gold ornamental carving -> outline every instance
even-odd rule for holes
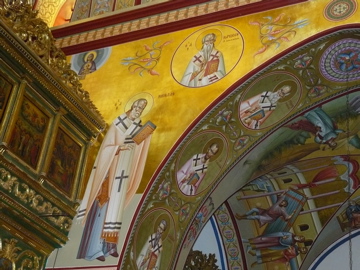
[[[20,201],[24,204],[28,205],[34,210],[41,216],[45,217],[55,225],[62,230],[69,232],[72,224],[72,219],[65,213],[55,206],[50,202],[44,199],[44,197],[38,194],[25,183],[21,183],[17,177],[10,175],[12,174],[3,168],[0,168],[0,186],[10,194],[14,195]]]
[[[0,257],[2,260],[2,264],[5,268],[3,269],[9,269],[28,270],[26,269],[36,270],[41,269],[40,262],[42,261],[42,257],[38,256],[30,250],[24,250],[18,246],[18,241],[15,239],[3,239],[5,240],[0,239]]]
[[[217,261],[215,257],[215,254],[208,254],[210,255],[205,254],[200,251],[196,250],[191,250],[186,260],[185,267],[184,265],[184,270],[196,270],[200,269],[205,270],[218,270],[220,269],[216,264]]]
[[[48,66],[74,94],[78,96],[85,106],[101,120],[103,127],[105,123],[99,111],[90,99],[89,93],[83,89],[78,76],[76,72],[71,69],[71,65],[67,62],[66,57],[62,50],[55,46],[55,41],[49,28],[43,20],[37,17],[37,12],[32,10],[31,5],[21,3],[24,1],[17,0],[9,4],[5,1],[3,6],[0,5],[0,16],[2,21],[11,28],[14,33],[40,58],[42,62]]]

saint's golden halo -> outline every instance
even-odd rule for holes
[[[197,49],[198,50],[200,51],[201,50],[203,45],[202,41],[205,36],[212,33],[216,35],[216,40],[214,44],[215,49],[221,42],[222,38],[222,32],[218,29],[212,28],[204,31],[200,34],[196,40],[195,45]]]
[[[125,107],[125,109],[124,111],[126,112],[130,110],[134,102],[139,99],[146,99],[148,103],[147,104],[141,115],[142,117],[146,115],[151,109],[154,103],[154,100],[152,95],[146,92],[142,92],[137,94],[136,95],[129,99]]]
[[[222,139],[218,137],[216,137],[211,139],[204,145],[203,152],[201,153],[206,153],[212,144],[216,143],[218,145],[219,149],[217,153],[209,159],[211,160],[209,161],[213,161],[217,159],[220,155],[224,147],[224,143]]]
[[[85,54],[83,60],[84,58],[84,62],[87,62],[87,59],[90,54],[93,54],[94,58],[93,56],[93,62],[97,57],[97,52],[95,51],[91,51]]]
[[[274,92],[278,90],[284,86],[286,86],[284,85],[290,86],[291,90],[289,94],[289,95],[286,96],[278,100],[278,103],[283,103],[288,101],[293,98],[297,91],[299,91],[298,85],[296,81],[292,80],[286,80],[281,82],[274,87]]]
[[[163,231],[161,239],[164,240],[167,236],[169,232],[170,228],[170,216],[167,214],[162,214],[158,216],[154,224],[154,232],[156,232],[161,221],[164,220],[166,221],[166,227],[165,231]]]

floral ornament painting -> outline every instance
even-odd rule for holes
[[[167,41],[162,44],[158,46],[159,42],[154,42],[152,46],[144,45],[144,51],[140,52],[136,52],[136,56],[124,58],[121,63],[123,65],[128,66],[128,70],[132,73],[138,73],[142,77],[144,72],[148,72],[151,75],[160,75],[155,69],[160,59],[162,52],[163,47],[171,43],[171,41]]]
[[[254,54],[256,55],[260,54],[266,51],[270,46],[275,45],[275,49],[279,47],[283,41],[288,42],[296,35],[296,29],[304,27],[308,24],[308,20],[305,19],[294,22],[293,23],[291,17],[286,17],[283,13],[274,19],[273,17],[265,17],[266,21],[262,22],[258,21],[252,21],[248,23],[251,25],[255,25],[259,26],[260,41],[263,46]]]

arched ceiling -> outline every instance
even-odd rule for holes
[[[54,0],[37,0],[34,7],[38,12],[38,16],[46,22],[49,27],[53,27],[56,20],[62,7],[66,1],[67,0],[58,0],[60,1]]]
[[[297,244],[308,249],[307,254],[301,254],[291,261],[293,269],[307,269],[325,248],[351,231],[345,212],[349,198],[357,200],[359,155],[358,132],[358,72],[353,69],[354,62],[347,62],[347,71],[343,65],[340,57],[355,52],[355,63],[358,58],[358,28],[354,26],[347,29],[335,29],[304,41],[298,48],[290,50],[265,64],[250,76],[239,81],[216,101],[204,116],[196,121],[195,125],[163,166],[144,201],[140,216],[155,210],[151,210],[157,201],[162,201],[180,215],[187,215],[192,222],[187,225],[174,264],[175,269],[181,268],[186,257],[206,220],[220,207],[225,207],[227,215],[225,223],[231,221],[231,232],[237,235],[238,254],[241,254],[240,264],[250,267],[257,256],[247,253],[247,244],[242,244],[240,239],[248,239],[275,233],[288,232],[305,236],[305,242]],[[211,170],[210,165],[215,167],[206,189],[196,191],[205,194],[193,214],[189,203],[177,191],[176,181],[181,167],[181,153],[188,151],[196,153],[196,145],[205,140],[211,133],[221,146],[222,152],[215,161],[210,161],[207,174]],[[255,97],[275,89],[280,89],[282,85],[291,85],[293,93],[289,95],[281,105],[283,109],[276,118],[269,118],[261,124],[259,129],[238,127],[245,124],[241,107]],[[277,216],[262,224],[257,221],[255,212],[244,216],[252,208],[267,209],[276,203],[276,195],[284,193],[289,205],[286,209],[288,215],[293,214],[289,220]],[[260,254],[252,269],[283,269],[284,263],[259,263]],[[218,217],[219,227],[223,221]],[[234,263],[230,258],[229,267]],[[329,142],[330,137],[336,144]],[[168,193],[163,193],[165,186]]]

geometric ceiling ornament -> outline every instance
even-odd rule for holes
[[[344,82],[355,81],[360,79],[360,40],[358,39],[346,38],[334,43],[326,49],[321,58],[320,63],[320,70],[323,76],[327,79],[331,81],[340,82]]]
[[[337,21],[344,20],[348,18],[354,14],[357,8],[357,4],[356,0],[334,0],[329,3],[326,7],[324,11],[324,16],[327,20],[332,21]]]

